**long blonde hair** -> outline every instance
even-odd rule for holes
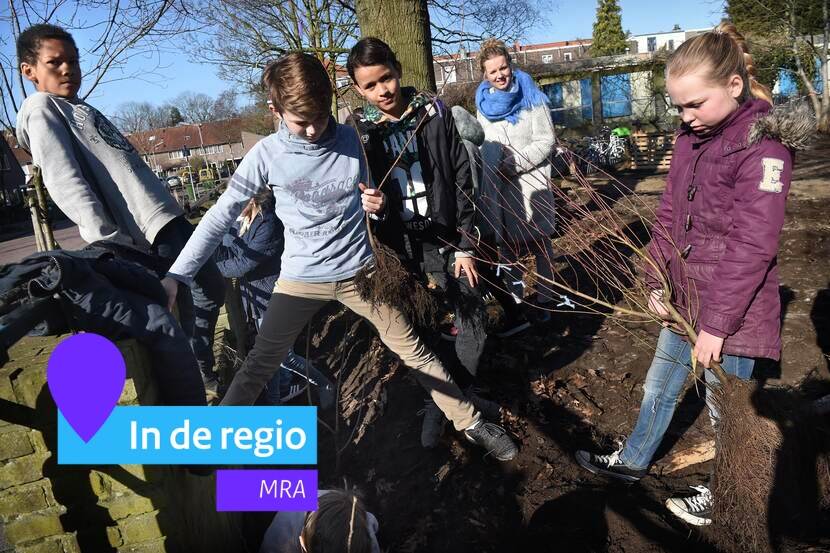
[[[684,42],[668,59],[666,69],[666,76],[681,76],[706,67],[708,80],[719,84],[728,82],[731,76],[736,74],[740,76],[744,84],[743,90],[739,99],[741,103],[752,97],[764,100],[772,105],[772,95],[770,89],[755,79],[755,66],[745,38],[731,22],[723,22],[713,30],[694,37]]]

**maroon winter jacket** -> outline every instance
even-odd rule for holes
[[[811,134],[811,117],[803,107],[785,107],[773,109],[762,100],[747,100],[715,130],[702,138],[687,130],[681,130],[677,137],[666,187],[657,214],[650,251],[655,259],[667,265],[673,304],[694,322],[695,328],[726,339],[722,352],[737,356],[779,359],[781,350],[780,327],[780,305],[777,254],[792,171],[795,149],[802,147]]]

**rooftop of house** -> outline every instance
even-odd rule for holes
[[[10,132],[5,132],[2,134],[14,156],[20,165],[24,166],[32,163],[32,158],[30,154],[20,146],[14,134]]]
[[[141,154],[160,153],[180,150],[185,147],[192,148],[215,145],[241,143],[242,119],[236,118],[227,120],[197,124],[182,124],[172,127],[159,128],[127,135],[127,138]]]
[[[582,39],[578,38],[573,40],[543,43],[523,45],[517,42],[507,48],[514,53],[524,52],[529,52],[567,47],[582,46],[586,47],[591,45],[593,39]],[[443,55],[434,57],[434,61],[438,62],[445,61],[472,58],[477,57],[478,51],[468,52],[463,51],[453,54]]]

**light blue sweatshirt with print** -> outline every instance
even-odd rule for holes
[[[273,190],[276,201],[275,212],[285,227],[285,243],[280,279],[315,283],[345,280],[353,277],[372,257],[358,183],[366,181],[366,169],[358,136],[354,130],[331,119],[325,133],[313,143],[291,134],[283,123],[278,132],[263,139],[246,155],[215,205],[209,209],[169,271],[169,276],[188,284],[221,242],[223,236],[251,198],[268,185]]]

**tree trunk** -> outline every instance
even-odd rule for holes
[[[395,52],[403,68],[402,82],[419,90],[437,91],[433,69],[429,15],[426,0],[357,0],[357,13],[362,36],[374,36],[386,42]]]

